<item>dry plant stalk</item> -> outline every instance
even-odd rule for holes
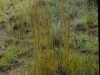
[[[68,25],[65,24],[67,24],[66,17],[66,11],[64,6],[63,5],[63,1],[61,1],[61,26],[63,31],[62,34],[64,45],[64,46],[61,50],[62,55],[61,55],[62,57],[60,58],[62,59],[58,59],[58,56],[56,52],[53,50],[55,50],[53,47],[52,53],[51,53],[49,48],[51,40],[49,39],[53,37],[49,36],[51,35],[50,30],[50,22],[51,24],[49,17],[48,7],[46,6],[47,7],[43,7],[37,3],[38,4],[34,7],[33,14],[30,14],[30,16],[32,24],[32,28],[33,34],[35,45],[35,58],[34,62],[35,60],[34,69],[35,75],[51,75],[55,74],[56,75],[58,74],[57,70],[58,66],[63,66],[61,65],[65,66],[67,72],[68,72],[69,66],[69,48],[70,50],[69,46],[70,40],[69,42],[70,38],[70,18],[68,18]],[[45,51],[41,48],[41,42],[44,38],[47,43]],[[59,61],[63,59],[67,59],[63,61],[61,61]],[[58,65],[60,62],[63,64]],[[55,34],[53,34],[57,36],[59,35]],[[54,43],[56,44],[57,42],[55,41]],[[43,35],[40,34],[43,33]],[[41,4],[43,3],[38,3]]]
[[[64,43],[64,50],[63,49],[61,50],[62,53],[65,53],[63,59],[66,59],[64,64],[61,65],[64,65],[65,64],[66,67],[65,68],[66,68],[66,74],[69,74],[69,67],[71,66],[69,65],[70,64],[70,61],[69,60],[71,59],[69,57],[70,54],[69,54],[69,51],[70,51],[70,15],[68,15],[68,25],[66,20],[66,11],[65,8],[63,4],[64,4],[64,1],[63,0],[61,1],[61,26],[62,26],[63,34],[62,36],[63,38],[62,39]],[[63,56],[62,54],[61,56]],[[67,24],[67,25],[66,24]]]

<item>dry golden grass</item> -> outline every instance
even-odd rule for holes
[[[52,30],[50,26],[52,23],[50,21],[49,17],[48,6],[43,7],[42,4],[41,2],[40,4],[41,0],[39,3],[39,6],[37,2],[37,4],[33,10],[33,14],[30,15],[32,25],[34,41],[35,45],[35,57],[34,62],[35,60],[34,71],[35,75],[47,75],[47,74],[51,75],[55,75],[59,74],[56,72],[60,69],[57,67],[62,66],[62,68],[66,66],[66,68],[63,68],[67,71],[66,73],[70,72],[67,70],[69,70],[71,61],[68,60],[70,60],[69,56],[70,46],[69,48],[70,42],[70,17],[69,19],[70,15],[69,14],[68,20],[68,25],[67,23],[66,18],[65,7],[64,9],[62,2],[61,5],[61,24],[60,28],[61,27],[63,31],[63,41],[61,42],[64,42],[64,48],[63,48],[58,51],[61,51],[61,58],[60,60],[59,57],[60,55],[57,54],[55,50],[56,49],[51,48],[52,49],[54,50],[50,50],[50,49],[49,45],[50,46],[50,42],[54,43],[51,41],[53,40],[49,40],[54,37],[50,36],[52,35],[52,31],[50,30]],[[44,43],[47,44],[42,47],[45,47],[45,49],[41,48],[43,44],[42,42],[45,41]],[[53,33],[53,35],[59,36],[57,34]],[[56,44],[57,43],[56,41],[54,42]],[[52,46],[51,47],[54,47]],[[53,45],[52,43],[51,46],[52,44]]]

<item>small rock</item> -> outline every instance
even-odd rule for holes
[[[18,72],[22,71],[21,70],[21,68],[18,68]]]
[[[5,49],[5,46],[3,45],[0,46],[2,47],[0,48]]]

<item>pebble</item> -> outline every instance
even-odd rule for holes
[[[22,71],[21,70],[21,68],[18,68],[18,72]]]
[[[5,49],[5,46],[3,45],[0,46],[2,47],[0,48]]]

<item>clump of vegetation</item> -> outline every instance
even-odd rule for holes
[[[14,56],[12,52],[8,52],[8,54],[6,56],[5,53],[1,53],[0,55],[3,57],[0,59],[0,71],[6,71],[11,65],[10,66],[11,60],[12,60]]]
[[[66,74],[70,75],[77,74],[92,74],[92,70],[90,70],[90,63],[87,62],[89,60],[93,60],[88,58],[90,57],[84,55],[87,59],[82,58],[81,54],[75,52],[75,53],[71,51],[72,49],[73,48],[76,50],[80,50],[78,51],[86,54],[90,50],[91,52],[91,48],[87,45],[91,43],[90,42],[88,38],[89,38],[87,34],[81,35],[81,33],[77,35],[74,34],[73,35],[74,39],[72,40],[71,38],[71,42],[76,44],[74,46],[74,47],[70,48],[70,20],[68,17],[68,23],[66,20],[66,10],[63,5],[63,1],[61,1],[61,7],[57,7],[60,8],[61,8],[59,14],[60,12],[60,20],[58,20],[59,24],[58,22],[59,25],[55,25],[58,24],[53,21],[54,22],[50,22],[50,20],[48,14],[48,9],[47,9],[41,5],[39,7],[39,5],[35,8],[34,13],[30,15],[31,19],[32,26],[33,30],[34,41],[35,45],[35,60],[34,73],[37,75],[41,75],[39,74],[46,75],[46,74],[53,75],[62,75]],[[44,43],[46,44],[45,47],[45,49],[41,48],[41,44],[42,45],[44,44],[40,42],[41,40],[45,41]],[[62,45],[60,47],[55,47],[55,45],[57,46],[57,43],[61,44],[61,43],[57,41],[61,41],[62,43]],[[43,9],[45,9],[44,12],[46,12],[45,14],[45,18],[44,15],[41,15]],[[43,40],[42,38],[43,34],[42,29],[44,29],[44,35],[45,39]],[[49,42],[51,41],[53,45],[54,46],[50,46]],[[53,38],[55,40],[54,42],[49,39]],[[42,26],[45,26],[46,28],[47,29],[43,28],[41,29]],[[41,16],[42,17],[44,17],[43,20],[41,20]],[[82,23],[83,25],[85,21],[83,21]],[[49,48],[49,47],[53,47],[54,48]],[[59,39],[59,35],[61,35],[60,37]],[[58,50],[58,54],[57,52],[56,50]],[[86,65],[86,61],[88,64]],[[75,41],[75,42],[72,41],[76,40]],[[84,51],[85,49],[86,51],[86,52]],[[40,9],[39,11],[37,10]],[[35,20],[34,22],[32,21]],[[74,35],[76,36],[75,38]],[[77,36],[77,40],[76,38]],[[87,71],[86,69],[87,67]],[[75,22],[76,24],[76,21]],[[52,24],[54,25],[51,25]],[[37,33],[39,34],[36,34]],[[52,35],[54,36],[51,36]]]

